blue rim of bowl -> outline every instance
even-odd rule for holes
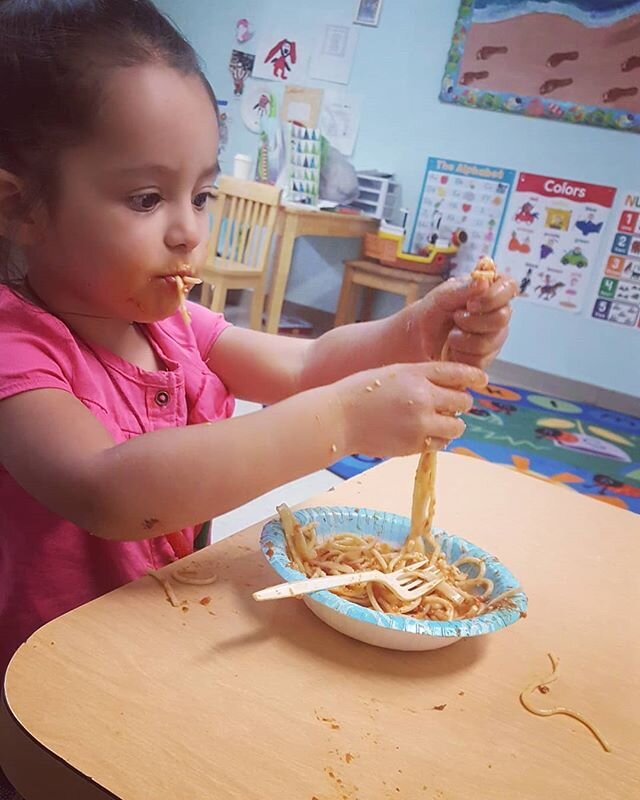
[[[411,634],[459,638],[483,635],[502,629],[516,622],[526,613],[528,602],[524,592],[519,592],[512,597],[512,606],[502,608],[469,620],[454,620],[446,622],[416,619],[409,616],[386,614],[359,605],[325,590],[307,595],[310,599],[349,617],[385,628]],[[403,542],[409,529],[410,521],[407,517],[375,510],[343,506],[305,508],[293,513],[300,524],[316,523],[318,538],[338,532],[352,532],[361,535],[373,535],[396,546]],[[487,575],[494,583],[494,597],[510,589],[519,587],[519,583],[510,571],[494,556],[466,540],[435,527],[434,532],[449,560],[455,560],[463,555],[482,558],[487,565]],[[282,579],[289,582],[304,579],[305,575],[291,565],[280,520],[276,518],[265,525],[260,536],[260,546],[269,564]]]

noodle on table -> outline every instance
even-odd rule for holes
[[[568,716],[576,720],[586,727],[593,735],[597,740],[605,752],[611,752],[611,748],[607,741],[596,727],[578,712],[572,710],[563,706],[558,706],[547,709],[541,709],[534,706],[531,702],[531,695],[537,689],[545,694],[548,690],[548,685],[557,679],[558,658],[549,653],[548,656],[551,662],[552,668],[551,674],[543,680],[537,680],[532,683],[523,690],[520,695],[520,702],[526,710],[535,715],[543,717],[557,715],[563,715]]]

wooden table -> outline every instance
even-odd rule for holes
[[[406,305],[416,302],[443,281],[442,275],[432,275],[415,271],[389,267],[368,259],[345,260],[344,276],[335,315],[335,327],[356,321],[358,314],[358,299],[359,289],[363,294],[360,319],[367,320],[372,319],[372,309],[376,290],[389,292],[403,297]]]
[[[632,514],[510,469],[461,456],[443,455],[438,476],[438,523],[496,553],[522,581],[531,599],[529,617],[504,631],[428,653],[402,653],[377,649],[349,639],[322,624],[298,600],[256,605],[250,592],[275,580],[256,547],[260,524],[191,557],[195,561],[215,561],[220,581],[211,587],[179,587],[179,595],[190,600],[188,613],[169,606],[157,582],[146,577],[46,625],[19,650],[8,671],[0,756],[5,770],[28,800],[122,799],[237,800],[451,800],[616,799],[640,797],[640,638],[638,634],[640,523]],[[305,504],[352,504],[400,512],[408,510],[415,458],[392,460]],[[547,652],[560,656],[560,676],[549,694],[535,696],[542,706],[560,703],[575,708],[600,727],[614,749],[607,755],[584,727],[567,717],[538,718],[519,706],[520,690],[548,672]],[[213,598],[208,606],[197,602],[207,594]]]
[[[270,333],[277,333],[289,274],[291,265],[296,238],[306,236],[345,238],[360,238],[367,232],[374,232],[378,229],[379,220],[367,216],[325,211],[311,211],[307,209],[288,206],[282,206],[279,211],[276,227],[276,233],[279,237],[275,258],[275,263],[268,296],[266,330]]]

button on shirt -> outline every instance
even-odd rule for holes
[[[95,416],[118,443],[150,431],[224,419],[232,415],[234,400],[222,382],[204,363],[213,344],[228,325],[223,317],[193,303],[188,304],[193,324],[187,327],[178,313],[163,321],[141,326],[166,370],[148,373],[104,349],[78,340],[63,322],[19,296],[6,286],[0,286],[0,399],[36,389],[59,389],[75,395]],[[1,678],[13,652],[30,634],[47,621],[176,559],[176,548],[171,537],[161,536],[141,541],[111,541],[94,536],[42,506],[18,485],[0,464],[0,674]],[[192,550],[195,531],[191,528],[181,532],[181,542]]]

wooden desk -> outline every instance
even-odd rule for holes
[[[190,557],[216,561],[220,581],[212,587],[179,587],[179,595],[192,601],[186,613],[169,606],[158,583],[147,577],[46,625],[19,650],[8,670],[0,755],[5,770],[28,800],[160,800],[391,800],[468,800],[559,800],[629,800],[640,795],[640,638],[638,634],[640,527],[637,516],[516,471],[462,456],[443,455],[438,476],[438,523],[496,553],[522,581],[531,600],[528,618],[501,632],[429,653],[403,653],[380,650],[349,639],[325,626],[298,601],[255,604],[250,592],[276,580],[256,549],[259,525]],[[415,458],[391,460],[308,503],[353,504],[400,512],[408,511]],[[566,717],[538,718],[519,706],[519,691],[548,672],[547,651],[560,657],[560,676],[549,694],[537,698],[543,707],[560,702],[578,710],[600,727],[614,749],[607,755],[584,727]],[[210,606],[197,602],[211,594]]]
[[[283,206],[280,210],[276,227],[279,238],[275,256],[274,265],[268,297],[266,331],[270,333],[277,333],[288,278],[291,266],[295,241],[297,237],[308,236],[348,238],[360,238],[367,232],[373,232],[378,229],[379,221],[370,217],[324,211],[312,211],[302,208],[294,208],[290,206]]]

